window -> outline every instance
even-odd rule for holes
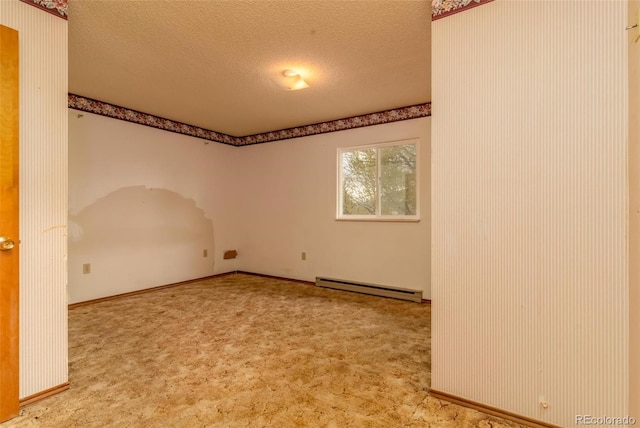
[[[418,203],[418,170],[417,165],[418,139],[351,148],[338,149],[338,184],[338,219],[367,220],[419,220]]]

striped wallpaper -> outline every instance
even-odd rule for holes
[[[66,263],[67,184],[67,21],[18,1],[1,1],[0,6],[1,24],[19,31],[20,59],[20,235],[21,244],[20,275],[20,397],[24,398],[67,382],[67,346]]]
[[[625,2],[497,1],[433,23],[432,194],[432,297],[433,304],[432,389],[543,421],[565,426],[575,426],[576,415],[625,416],[628,411],[628,298],[626,238],[626,132],[627,126],[626,19]]]
[[[640,27],[633,31],[627,31],[629,71],[629,179],[630,186],[629,193],[629,274],[630,291],[629,296],[630,317],[629,321],[630,327],[630,370],[629,374],[630,384],[630,413],[640,417],[640,263],[636,262],[640,259],[640,40],[636,41],[636,37],[640,32]],[[632,25],[640,20],[640,0],[628,1],[628,8],[627,25]]]

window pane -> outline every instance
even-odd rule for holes
[[[343,195],[343,200],[342,215],[376,215],[376,149],[363,149],[343,152],[341,162],[343,183],[342,187]]]
[[[416,147],[413,143],[408,145],[380,147],[381,167],[381,215],[416,215]]]

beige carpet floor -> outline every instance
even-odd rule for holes
[[[429,395],[430,375],[430,305],[323,289],[304,284],[243,274],[233,274],[156,291],[78,307],[69,311],[69,390],[25,407],[19,416],[0,427],[401,427],[521,427],[516,424],[436,399]]]

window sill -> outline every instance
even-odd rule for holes
[[[337,221],[355,222],[353,221],[362,222],[392,222],[415,223],[420,222],[420,217],[375,217],[353,216],[341,216],[336,218]]]

